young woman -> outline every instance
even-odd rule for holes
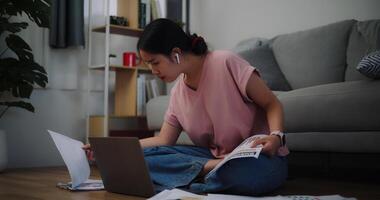
[[[160,133],[156,136],[140,140],[153,182],[161,189],[178,187],[198,193],[228,193],[244,195],[257,195],[271,191],[283,184],[287,176],[287,165],[286,156],[288,152],[284,145],[283,126],[283,110],[280,102],[265,84],[256,69],[240,57],[228,51],[209,51],[204,39],[194,34],[190,37],[175,23],[167,19],[158,19],[150,23],[145,29],[137,44],[137,48],[143,61],[150,66],[152,73],[166,82],[177,81],[171,92],[170,101]],[[256,134],[268,134],[269,136],[256,141],[251,146],[263,145],[262,154],[257,158],[241,158],[228,161],[212,175],[204,178],[206,174],[216,166],[219,162],[245,139]],[[185,131],[196,146],[183,146],[175,145],[181,131]]]
[[[283,144],[283,113],[281,103],[260,78],[258,72],[244,60],[238,56],[228,51],[209,51],[203,38],[196,35],[189,36],[175,23],[167,19],[159,19],[150,23],[145,29],[137,44],[137,48],[143,61],[150,66],[152,73],[168,83],[179,79],[171,91],[170,103],[159,135],[154,137],[141,140],[147,162],[154,182],[159,185],[170,188],[175,187],[185,187],[194,192],[218,192],[253,195],[269,192],[283,184],[287,176],[286,148]],[[229,153],[245,139],[255,134],[268,134],[269,136],[258,141],[254,145],[263,144],[263,154],[257,158],[244,158],[232,160],[223,165],[216,173],[205,180],[201,179],[220,162],[223,157]],[[196,146],[174,146],[181,131],[185,131]]]

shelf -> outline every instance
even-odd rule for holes
[[[115,93],[114,91],[115,96],[114,101],[115,101],[114,110],[116,116],[137,116],[137,79],[139,74],[151,74],[151,70],[147,67],[143,66],[131,67],[120,66],[116,65],[109,66],[109,71],[115,71],[116,76],[115,79]],[[99,66],[90,66],[89,69],[94,70],[100,70],[104,71],[106,67],[101,65]]]
[[[139,37],[142,35],[143,31],[143,29],[140,29],[123,26],[114,25],[110,25],[110,33],[115,34],[131,36],[135,37]],[[98,32],[105,33],[106,31],[106,26],[102,26],[93,29],[94,32]]]
[[[112,71],[129,71],[127,70],[134,71],[136,70],[142,72],[150,73],[151,71],[148,67],[142,66],[131,67],[127,67],[119,65],[112,65],[108,68]],[[93,67],[88,67],[92,70],[105,70],[105,66],[95,66]]]
[[[109,136],[112,137],[137,137],[138,139],[142,139],[152,137],[154,136],[154,131],[146,129],[137,129],[135,130],[110,130]]]
[[[132,119],[140,119],[145,120],[146,116],[138,116],[122,115],[118,115],[112,114],[107,116],[110,118],[117,118]],[[104,115],[90,115],[91,118],[104,118]]]
[[[115,132],[119,132],[118,135],[122,135],[123,132],[135,132],[139,131],[140,132],[144,130],[145,132],[149,133],[152,131],[148,130],[146,117],[142,116],[122,116],[110,115],[108,119],[109,125],[109,130]],[[104,130],[104,115],[92,115],[91,117],[90,115],[89,127],[90,127],[89,131],[89,135],[92,136],[99,137],[103,136]]]

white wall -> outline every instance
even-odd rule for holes
[[[230,49],[234,47],[238,41],[252,37],[263,37],[270,38],[276,35],[311,28],[346,19],[353,19],[362,20],[380,18],[380,0],[279,0],[193,0],[192,7],[192,17],[197,18],[199,23],[191,30],[197,32],[203,36],[209,44],[212,49]]]

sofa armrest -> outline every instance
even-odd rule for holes
[[[160,130],[161,127],[163,123],[165,114],[169,104],[169,100],[170,96],[168,95],[163,95],[165,96],[160,96],[152,99],[148,101],[147,105],[147,120],[148,128],[151,130]]]
[[[147,104],[147,121],[148,127],[150,130],[154,130],[157,132],[154,134],[158,134],[161,127],[164,121],[164,117],[167,109],[168,107],[170,96],[168,95],[164,95],[166,96],[161,96],[151,99]],[[178,145],[194,145],[190,139],[185,132],[181,132],[181,133],[176,143]]]

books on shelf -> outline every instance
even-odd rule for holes
[[[152,89],[153,97],[157,97],[160,96],[160,91],[157,81],[157,79],[152,79],[151,81],[150,79],[150,84]]]
[[[176,0],[138,0],[138,27],[143,30],[145,26],[150,23],[151,20],[154,20],[160,18],[168,18],[174,21],[178,22],[182,21],[182,1]]]
[[[145,105],[146,103],[146,93],[145,84],[146,80],[145,76],[147,76],[144,74],[140,74],[137,79],[137,115],[142,116],[140,115],[145,115],[146,111]]]
[[[150,23],[151,19],[151,0],[140,0],[139,3],[139,28],[143,29],[146,25]]]
[[[151,9],[152,19],[165,18],[166,16],[166,0],[151,0]]]

